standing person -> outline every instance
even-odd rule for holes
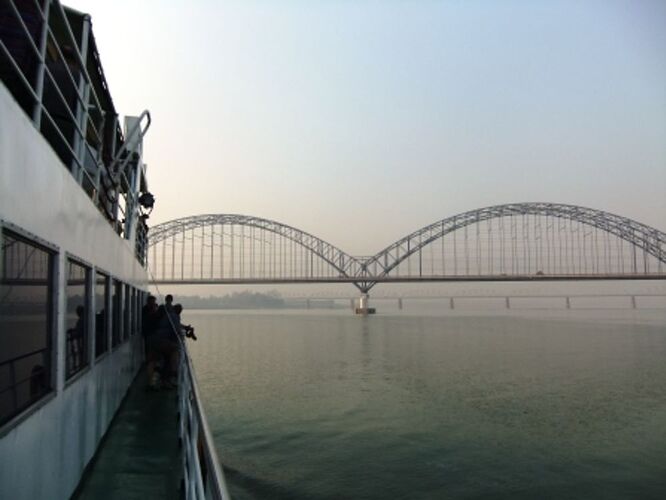
[[[180,313],[182,310],[182,305],[172,306],[173,298],[170,294],[165,297],[165,303],[158,308],[158,325],[151,344],[155,349],[159,355],[163,355],[166,361],[162,370],[162,387],[169,388],[175,388],[177,381],[177,373],[180,354],[180,345],[183,333],[183,328],[180,323]]]
[[[158,324],[158,307],[156,297],[152,295],[149,295],[146,300],[146,304],[142,307],[142,334],[144,338],[144,344],[146,359],[148,356],[148,338],[156,331]]]
[[[148,362],[147,364],[148,388],[154,390],[159,389],[158,378],[156,371],[157,361],[164,360],[164,364],[161,371],[162,377],[161,387],[166,388],[173,388],[175,386],[170,379],[177,371],[179,356],[179,341],[175,333],[172,325],[174,312],[167,312],[166,304],[158,307],[155,313],[155,327],[153,331],[147,338],[148,353],[147,358]]]
[[[142,309],[142,335],[146,338],[156,330],[157,326],[157,315],[158,307],[156,297],[150,294],[147,298],[146,303]]]
[[[157,308],[155,319],[155,330],[165,328],[165,324],[168,324],[168,322],[164,324],[167,313],[173,313],[173,295],[169,294],[165,296],[165,300],[163,304],[159,305]]]
[[[156,364],[161,359],[165,360],[163,371],[165,375],[162,379],[166,379],[169,375],[177,370],[179,355],[179,349],[178,344],[169,339],[161,336],[159,332],[150,337],[148,343],[148,361],[147,366],[148,384],[148,388],[154,390],[159,389],[158,377],[156,371]],[[175,386],[168,380],[162,380],[162,386],[166,388],[172,388]]]
[[[169,294],[165,296],[165,302],[164,306],[167,311],[167,312],[171,312],[173,309],[173,296],[170,294]]]
[[[182,339],[183,335],[197,341],[197,338],[194,334],[194,328],[190,325],[183,325],[181,321],[181,313],[183,309],[182,304],[176,304],[174,307],[175,319],[174,323],[177,327],[177,330]]]

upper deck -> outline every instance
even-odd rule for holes
[[[142,158],[142,139],[150,124],[150,115],[146,110],[138,117],[126,117],[122,125],[116,110],[104,74],[88,15],[63,6],[58,1],[8,0],[0,3],[0,79],[62,163],[118,235],[135,245],[137,259],[145,265],[146,231],[146,209],[152,208],[152,196],[148,192],[145,168]]]

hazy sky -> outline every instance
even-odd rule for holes
[[[201,213],[241,213],[274,219],[316,234],[353,254],[368,255],[421,226],[459,212],[494,204],[524,201],[548,201],[577,204],[619,213],[666,231],[666,1],[592,1],[269,1],[71,0],[63,3],[92,14],[94,32],[116,107],[121,114],[135,114],[150,108],[154,122],[145,143],[150,186],[158,201],[150,223]]]

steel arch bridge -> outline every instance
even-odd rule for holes
[[[312,234],[272,220],[237,214],[210,214],[185,217],[154,226],[149,233],[149,268],[156,284],[352,283],[364,294],[379,282],[443,281],[512,281],[606,279],[666,279],[666,233],[631,219],[599,210],[572,205],[549,203],[515,203],[475,209],[440,220],[414,231],[371,256],[353,256]]]

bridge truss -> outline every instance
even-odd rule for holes
[[[155,283],[186,284],[330,283],[341,282],[353,283],[364,293],[380,282],[427,281],[504,281],[594,279],[666,279],[666,233],[630,219],[602,211],[571,205],[548,203],[516,203],[483,208],[448,217],[419,229],[368,257],[353,256],[311,234],[281,223],[257,217],[229,214],[209,214],[176,219],[153,227],[149,234],[149,265]]]

